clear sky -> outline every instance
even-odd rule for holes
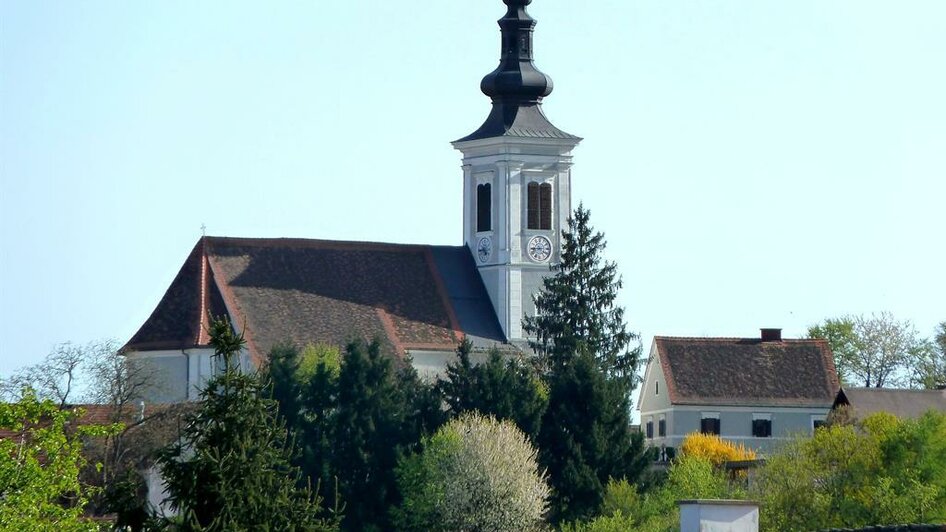
[[[207,224],[208,235],[337,239],[443,244],[461,244],[461,175],[459,154],[448,143],[478,128],[490,106],[477,84],[498,60],[500,0],[396,1],[0,1],[0,374],[39,359],[57,342],[129,338],[152,310]],[[793,0],[787,1],[535,0],[530,12],[537,20],[536,65],[556,81],[544,110],[558,127],[586,138],[574,153],[573,196],[592,210],[592,222],[607,234],[609,257],[618,262],[625,284],[620,301],[648,347],[653,335],[753,336],[760,327],[783,327],[790,337],[827,316],[887,310],[914,323],[925,336],[946,316],[946,31],[946,1]]]

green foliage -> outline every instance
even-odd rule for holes
[[[854,330],[854,319],[848,315],[838,318],[830,318],[819,324],[808,327],[808,338],[827,340],[835,359],[835,363],[841,382],[846,385],[852,383],[851,367],[854,363],[858,354],[857,339]]]
[[[578,353],[590,353],[608,375],[627,378],[629,395],[641,353],[638,334],[627,331],[622,307],[615,306],[618,290],[623,286],[615,263],[605,261],[602,256],[606,246],[603,233],[595,232],[589,223],[590,212],[580,205],[568,220],[568,229],[562,232],[561,262],[549,266],[554,274],[544,279],[542,291],[534,297],[536,313],[523,319],[523,330],[531,337],[530,346],[535,350],[544,369],[554,372],[566,367]]]
[[[82,454],[83,437],[104,437],[121,430],[120,426],[74,425],[81,416],[83,411],[62,409],[51,400],[41,400],[27,387],[16,403],[0,403],[0,429],[12,432],[16,436],[0,439],[0,531],[98,531],[97,525],[82,518],[84,508],[94,490],[79,481],[79,472],[87,462]]]
[[[267,369],[273,380],[273,396],[279,401],[280,411],[288,421],[290,432],[302,448],[297,463],[311,482],[337,487],[337,493],[328,493],[330,507],[344,504],[345,512],[344,528],[351,530],[371,530],[388,529],[389,510],[398,500],[394,470],[399,456],[415,450],[423,434],[432,432],[443,423],[445,417],[439,396],[433,386],[421,382],[408,360],[395,364],[392,357],[382,352],[380,344],[376,342],[351,342],[342,357],[336,348],[325,346],[310,346],[303,350],[287,345],[278,346],[270,354]]]
[[[663,484],[644,494],[639,493],[637,486],[624,479],[608,481],[599,517],[586,522],[574,522],[564,527],[562,531],[583,532],[609,532],[613,530],[629,530],[653,532],[669,532],[679,530],[679,511],[676,502],[683,499],[698,499],[745,498],[741,489],[731,486],[723,473],[708,460],[701,457],[685,456],[673,463],[669,469],[666,480]]]
[[[379,342],[355,342],[348,345],[338,380],[337,399],[332,416],[333,468],[339,480],[340,494],[346,502],[345,528],[353,530],[389,529],[389,508],[398,502],[394,470],[399,454],[414,450],[424,433],[435,429],[440,417],[439,404],[433,401],[429,387],[421,383],[410,364],[394,369],[391,357],[382,354]]]
[[[180,518],[169,520],[164,524],[179,530],[335,530],[334,520],[321,517],[320,498],[307,487],[300,489],[300,471],[289,463],[293,450],[283,424],[277,415],[277,403],[268,397],[267,386],[258,375],[239,371],[237,359],[244,344],[243,336],[235,334],[226,319],[214,319],[210,326],[210,339],[218,363],[222,365],[222,373],[210,380],[202,391],[200,409],[186,417],[179,441],[161,451],[158,461],[167,484],[168,501],[180,514]]]
[[[927,389],[943,389],[946,385],[946,321],[938,325],[932,339],[919,342],[914,349],[912,354],[914,361],[912,367],[911,384],[916,387]]]
[[[413,531],[443,530],[518,531],[536,530],[541,527],[549,489],[536,464],[536,452],[522,432],[513,423],[469,412],[451,421],[425,443],[424,450],[401,461],[396,474],[404,501],[394,512],[394,521],[398,530]]]
[[[610,478],[639,479],[652,460],[644,445],[643,434],[630,432],[630,405],[623,380],[609,378],[589,355],[579,355],[572,363],[547,377],[550,399],[538,440],[540,449],[540,462],[548,469],[553,489],[552,505],[553,519],[568,520],[586,518],[596,511],[602,500],[605,485]]]
[[[465,339],[457,348],[457,361],[447,366],[446,378],[437,385],[453,416],[466,412],[476,411],[512,421],[534,441],[540,429],[542,416],[548,405],[548,390],[533,368],[518,359],[505,360],[497,350],[493,349],[484,363],[474,365],[470,358],[472,344]]]
[[[834,352],[836,366],[844,383],[868,387],[896,386],[909,384],[914,369],[927,352],[930,345],[919,337],[915,328],[909,320],[897,321],[891,313],[884,312],[867,316],[848,316],[827,320],[823,323],[809,328],[809,337],[827,339]]]
[[[812,438],[796,440],[771,457],[753,484],[753,495],[760,500],[764,509],[761,515],[763,529],[786,532],[832,528],[844,528],[907,523],[941,522],[946,519],[946,414],[930,412],[918,420],[900,421],[887,414],[869,416],[857,425],[834,424],[816,432]]]

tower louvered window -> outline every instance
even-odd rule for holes
[[[491,231],[491,185],[488,183],[478,185],[477,190],[477,232]]]
[[[528,203],[527,207],[528,215],[527,225],[528,229],[551,230],[552,206],[552,185],[547,183],[541,184],[534,182],[530,182],[527,188],[528,198]]]

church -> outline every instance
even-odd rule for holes
[[[153,312],[122,349],[128,357],[154,367],[162,384],[151,399],[160,403],[196,399],[201,384],[214,373],[213,350],[208,346],[207,317],[226,315],[248,343],[240,363],[257,366],[279,343],[343,345],[353,338],[379,339],[390,352],[409,357],[421,374],[438,374],[453,357],[457,344],[465,335],[478,349],[527,347],[521,320],[534,312],[533,299],[560,253],[561,233],[571,212],[571,153],[582,139],[556,128],[543,113],[541,103],[553,90],[552,80],[533,65],[533,33],[536,22],[526,11],[532,0],[504,0],[508,10],[501,20],[501,58],[498,68],[484,77],[480,88],[493,102],[485,122],[472,133],[451,143],[462,155],[463,221],[463,245],[434,246],[307,239],[201,237]]]

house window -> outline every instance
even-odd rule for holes
[[[824,426],[826,417],[825,415],[811,415],[812,425],[812,431],[816,430],[821,427]]]
[[[752,436],[762,438],[771,437],[772,433],[771,426],[771,414],[753,414],[752,425]]]
[[[658,422],[658,437],[666,437],[666,420],[664,415],[660,415]]]
[[[528,194],[527,201],[527,229],[551,230],[552,185],[547,183],[541,184],[534,182],[529,182],[527,189]]]
[[[702,414],[700,431],[704,434],[720,435],[721,424],[720,424],[719,413],[710,413],[706,412]]]
[[[659,381],[655,381],[655,395],[659,395]]]
[[[649,419],[646,423],[646,438],[648,439],[652,439],[653,437],[653,421]]]
[[[477,232],[491,231],[491,185],[488,183],[477,185]]]

